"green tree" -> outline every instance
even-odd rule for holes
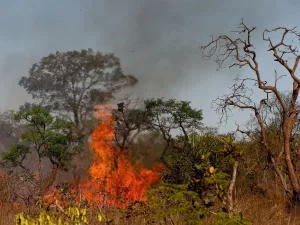
[[[120,102],[117,109],[114,110],[115,119],[116,119],[115,139],[116,145],[122,149],[128,149],[132,142],[138,138],[140,134],[150,133],[154,134],[155,133],[161,135],[165,143],[165,146],[160,157],[161,161],[170,169],[169,163],[167,162],[166,157],[171,149],[176,149],[181,150],[185,148],[185,146],[191,146],[189,142],[189,134],[196,131],[203,130],[202,119],[202,112],[203,111],[191,108],[190,102],[184,101],[178,101],[174,99],[165,100],[160,98],[156,99],[150,99],[143,102],[133,102],[127,99],[125,102]]]
[[[21,143],[11,145],[10,150],[7,152],[2,153],[2,157],[4,164],[10,167],[20,167],[30,173],[30,169],[24,165],[24,160],[32,157],[37,156],[38,166],[38,177],[41,193],[44,193],[47,189],[55,180],[58,170],[67,170],[72,157],[79,153],[81,149],[81,142],[75,130],[75,123],[54,118],[47,110],[40,106],[35,106],[27,111],[20,111],[15,114],[15,120],[27,127],[21,135]],[[50,176],[44,179],[42,172],[42,159],[46,159],[51,163],[52,167]]]
[[[113,54],[103,54],[99,52],[94,52],[90,49],[86,50],[61,52],[57,51],[55,54],[51,54],[42,58],[40,62],[34,64],[29,71],[29,76],[23,77],[19,80],[19,85],[23,87],[35,99],[39,100],[42,105],[49,107],[52,111],[56,111],[64,119],[72,120],[76,125],[78,130],[83,132],[87,126],[87,123],[94,110],[95,105],[103,103],[112,98],[114,93],[119,90],[136,84],[138,80],[133,76],[124,74],[121,68],[120,60]]]
[[[145,106],[145,110],[147,114],[147,124],[149,130],[155,130],[160,132],[166,142],[166,145],[161,157],[162,162],[169,168],[167,161],[165,159],[166,156],[171,147],[173,148],[182,149],[186,146],[190,148],[189,138],[189,134],[196,131],[203,129],[202,118],[202,110],[193,109],[188,101],[180,101],[173,99],[166,100],[160,98],[156,99],[149,99],[144,102]],[[174,133],[179,135],[174,137]]]

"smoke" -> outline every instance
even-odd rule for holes
[[[192,71],[200,70],[205,71],[208,64],[204,64],[201,60],[200,54],[197,51],[202,41],[201,33],[205,34],[205,30],[211,25],[203,23],[203,16],[208,14],[210,9],[213,13],[214,3],[210,4],[204,4],[199,1],[160,1],[132,0],[130,1],[125,1],[121,4],[116,4],[112,2],[106,2],[102,7],[106,9],[110,16],[107,15],[106,23],[102,24],[105,31],[104,38],[104,42],[110,46],[111,51],[116,53],[121,58],[123,65],[125,71],[132,73],[140,78],[141,83],[135,91],[141,96],[145,97],[154,96],[170,96],[177,97],[178,89],[188,88],[183,84],[190,79],[195,79],[191,75]],[[99,27],[93,21],[100,21],[103,16],[102,14],[98,20],[97,12],[94,14],[88,11],[91,20],[87,16],[86,21],[88,31],[96,31]],[[208,75],[206,74],[200,74],[205,79]],[[100,8],[100,3],[98,6],[94,6],[95,9]],[[114,17],[118,18],[116,22]]]
[[[215,69],[216,65],[210,61],[203,61],[197,48],[211,40],[209,35],[230,34],[230,31],[234,30],[243,17],[246,23],[252,26],[256,25],[263,29],[270,26],[276,26],[280,17],[276,14],[280,8],[273,3],[272,14],[268,13],[269,5],[258,0],[249,2],[232,0],[224,2],[215,0],[209,1],[190,0],[186,1],[175,0],[171,1],[163,0],[127,0],[116,3],[116,1],[94,2],[92,11],[83,8],[81,12],[85,15],[84,22],[87,32],[93,32],[97,35],[100,25],[95,21],[101,21],[102,39],[99,43],[106,43],[108,50],[120,56],[125,72],[135,74],[140,80],[140,84],[133,90],[132,94],[144,98],[164,96],[186,100],[190,100],[195,107],[204,109],[204,116],[206,125],[215,125],[218,119],[216,114],[210,109],[211,101],[226,91],[226,87],[230,85],[237,72],[225,70],[217,73]],[[105,8],[106,13],[99,14],[99,7]]]
[[[104,49],[116,53],[121,59],[125,72],[135,74],[142,83],[132,92],[142,97],[157,96],[184,98],[185,93],[192,88],[199,92],[209,83],[213,84],[210,89],[216,93],[220,88],[220,84],[228,83],[236,73],[215,74],[216,65],[211,62],[203,61],[199,52],[197,52],[199,46],[206,43],[210,40],[209,35],[217,35],[234,30],[243,17],[250,26],[255,25],[264,26],[264,24],[272,27],[278,7],[272,7],[273,14],[266,14],[269,5],[258,0],[245,2],[234,0],[224,2],[216,0],[208,1],[191,0],[187,1],[175,0],[171,1],[165,0],[127,0],[123,1],[92,1],[91,6],[82,5],[81,13],[86,32],[95,34],[95,38],[99,38],[99,48],[102,48],[101,43],[105,43]],[[213,78],[222,76],[221,80]]]
[[[37,61],[42,57],[52,52],[86,48],[90,48],[104,52],[113,52],[120,58],[125,72],[130,73],[138,77],[141,83],[130,92],[134,95],[145,98],[162,96],[190,100],[196,107],[204,109],[204,117],[215,121],[216,117],[212,117],[210,107],[211,101],[224,92],[236,73],[225,70],[217,73],[215,70],[216,66],[212,61],[202,61],[200,53],[196,51],[200,45],[207,43],[210,39],[209,35],[230,34],[230,31],[235,29],[242,17],[249,26],[256,25],[261,29],[288,23],[295,25],[292,20],[297,18],[297,7],[291,3],[290,5],[282,3],[278,0],[274,1],[246,1],[230,0],[226,1],[214,0],[207,1],[191,0],[92,0],[88,1],[80,0],[50,1],[32,1],[20,5],[17,1],[7,1],[8,8],[0,17],[0,24],[1,36],[4,42],[0,42],[0,49],[6,48],[4,52],[0,52],[0,59],[8,58],[4,62],[1,79],[3,90],[7,92],[5,96],[18,95],[20,91],[15,91],[18,87],[17,83],[12,88],[10,76],[14,77],[13,81],[26,74],[32,63]],[[16,55],[22,55],[27,65],[22,64],[22,72],[20,67],[11,72],[7,69],[12,65]],[[12,98],[16,102],[2,100],[1,106],[17,108],[24,95]],[[283,5],[288,13],[288,18],[281,12]]]

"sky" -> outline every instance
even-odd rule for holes
[[[50,53],[58,51],[77,50],[91,48],[95,51],[115,53],[120,59],[125,73],[135,75],[141,82],[131,91],[131,95],[143,98],[158,97],[174,98],[191,101],[192,106],[203,110],[205,125],[216,126],[218,117],[211,107],[211,101],[227,92],[227,87],[232,84],[232,79],[239,73],[243,75],[249,73],[247,69],[235,70],[224,69],[216,72],[217,65],[212,61],[206,61],[201,58],[201,54],[197,51],[199,46],[206,44],[210,39],[210,35],[230,34],[238,25],[242,17],[247,25],[258,27],[253,39],[256,45],[263,75],[268,79],[273,77],[273,63],[268,52],[264,52],[267,48],[261,40],[261,32],[266,28],[272,28],[280,25],[292,27],[299,25],[298,12],[300,2],[296,0],[254,0],[250,1],[238,0],[134,0],[0,0],[0,110],[16,109],[30,98],[22,88],[18,86],[18,81],[22,76],[26,76],[31,65]],[[221,131],[233,130],[236,123],[240,123],[246,120],[248,115],[237,111],[233,118],[229,119],[227,126],[220,127]],[[287,88],[289,84],[285,82],[281,88]]]

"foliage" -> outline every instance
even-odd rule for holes
[[[16,225],[39,225],[37,224],[46,225],[80,225],[89,224],[87,217],[87,210],[85,209],[77,209],[79,208],[72,206],[74,207],[70,207],[65,211],[58,213],[53,212],[51,213],[45,211],[41,211],[38,217],[39,218],[32,218],[29,216],[22,213],[17,215],[16,218]],[[100,214],[98,214],[98,221],[100,222],[106,219],[104,216]]]
[[[77,127],[84,128],[81,126],[86,126],[90,116],[94,110],[94,106],[105,102],[113,97],[113,93],[123,88],[137,84],[137,79],[131,75],[125,75],[121,68],[120,60],[113,54],[103,54],[99,52],[94,52],[90,49],[86,50],[61,52],[58,51],[54,54],[50,54],[31,66],[28,77],[22,77],[19,82],[20,86],[24,87],[27,92],[35,99],[39,99],[44,106],[48,106],[53,110],[57,111],[65,119],[70,119],[75,123]]]
[[[189,101],[181,101],[173,99],[166,100],[161,98],[156,99],[149,99],[142,102],[138,101],[134,102],[127,99],[124,101],[119,103],[117,109],[114,110],[114,115],[116,120],[115,135],[115,142],[118,147],[122,149],[129,149],[139,137],[147,134],[153,134],[161,139],[162,149],[159,149],[160,154],[159,158],[169,172],[164,177],[164,181],[175,184],[188,183],[191,179],[193,171],[194,159],[198,154],[189,141],[189,134],[203,129],[202,118],[202,110],[193,109]],[[179,135],[174,136],[174,132]]]
[[[135,131],[157,131],[161,133],[166,141],[172,141],[172,136],[171,132],[176,131],[180,131],[179,137],[184,135],[187,141],[189,132],[201,129],[202,127],[202,110],[193,109],[190,104],[190,102],[184,101],[180,101],[173,99],[165,100],[161,98],[156,99],[150,99],[146,100],[142,103],[138,102],[133,106],[133,102],[127,99],[126,102],[122,102],[118,103],[118,108],[114,110],[114,116],[115,114],[117,135],[122,137],[121,139],[128,141],[126,138]]]
[[[210,131],[203,133],[191,133],[189,136],[189,141],[195,154],[194,153],[194,158],[197,159],[197,163],[199,159],[203,155],[210,153],[209,160],[212,166],[217,167],[223,166],[224,162],[224,156],[223,158],[220,150],[223,148],[224,145],[223,142],[219,139],[216,133],[217,132]]]
[[[212,206],[215,202],[216,198],[222,199],[224,196],[229,185],[228,180],[229,176],[228,174],[218,170],[217,168],[212,167],[209,159],[211,155],[210,152],[203,156],[202,154],[200,164],[195,164],[196,173],[193,181],[189,185],[189,190],[196,192],[199,196],[203,203],[202,204],[208,207]]]
[[[119,102],[116,109],[113,110],[113,114],[116,122],[115,125],[115,140],[114,138],[115,143],[120,149],[124,149],[128,150],[140,133],[146,130],[149,123],[148,124],[147,118],[147,114],[142,106],[138,102],[135,104],[130,100],[126,98],[123,102]]]
[[[170,130],[179,130],[187,137],[188,132],[200,129],[203,127],[201,122],[203,118],[202,115],[202,110],[197,110],[192,108],[190,104],[192,102],[184,101],[180,101],[173,99],[165,100],[161,98],[156,99],[152,99],[144,101],[146,112],[147,110],[150,121],[149,125],[155,129],[159,129],[167,137],[165,138],[170,138]]]
[[[160,157],[161,160],[169,171],[167,176],[164,181],[176,184],[181,184],[189,182],[191,178],[192,169],[194,164],[195,153],[189,142],[189,134],[200,130],[203,128],[202,119],[202,110],[193,109],[189,101],[180,101],[173,99],[165,100],[161,98],[156,99],[145,100],[144,105],[147,117],[147,129],[150,130],[159,132],[165,141],[165,146]],[[174,132],[179,135],[174,136]]]
[[[63,169],[73,156],[78,153],[80,146],[79,139],[73,134],[72,129],[75,125],[73,123],[54,118],[49,112],[42,107],[36,106],[27,111],[20,111],[15,116],[15,120],[19,122],[26,122],[27,126],[26,130],[21,135],[22,142],[24,143],[12,145],[9,152],[2,153],[2,159],[8,164],[12,166],[23,166],[22,162],[28,155],[33,148],[40,158],[47,158],[54,164]]]
[[[221,139],[224,144],[223,150],[223,154],[227,155],[231,155],[233,158],[237,158],[242,156],[243,154],[243,150],[235,143],[234,142],[233,138],[229,135],[226,137],[221,137]]]
[[[188,190],[188,185],[176,185],[168,184],[164,183],[157,188],[150,190],[148,194],[149,196],[149,207],[156,212],[159,218],[168,218],[172,219],[180,215],[184,221],[188,224],[198,224],[199,220],[207,214],[207,210],[205,206],[201,204],[201,202],[196,193]]]
[[[209,210],[210,206],[207,201],[203,201],[199,195],[195,192],[189,189],[188,185],[176,185],[168,184],[164,183],[157,188],[153,189],[148,192],[149,200],[149,208],[158,216],[159,220],[168,218],[170,220],[176,220],[179,215],[180,220],[184,221],[184,224],[204,224],[204,218],[209,215]],[[232,225],[248,225],[250,224],[239,215],[233,215],[226,213],[219,213],[215,219],[213,223],[208,224],[215,225],[219,225],[223,224]],[[219,177],[211,178],[210,177],[211,181],[206,182],[207,187],[205,188],[209,189],[209,186],[213,184],[217,184],[216,180],[223,180],[219,174]],[[209,172],[213,174],[214,170]]]
[[[10,146],[9,152],[3,152],[2,155],[2,160],[10,167],[16,167],[18,166],[23,167],[23,162],[27,155],[30,151],[28,146],[20,144],[14,144]]]
[[[222,213],[218,214],[215,222],[210,225],[250,225],[250,223],[244,219],[243,219],[241,215],[236,215],[230,216],[229,214],[225,213]]]
[[[58,170],[68,170],[73,157],[81,152],[82,146],[81,141],[76,132],[74,132],[74,124],[75,123],[54,118],[47,110],[40,106],[34,106],[26,111],[20,111],[15,114],[15,120],[24,126],[24,130],[21,134],[21,143],[11,145],[9,151],[2,154],[3,165],[9,168],[13,167],[15,169],[22,168],[25,175],[23,176],[30,178],[23,182],[23,186],[13,184],[12,186],[15,191],[15,194],[27,204],[31,201],[39,196],[44,194],[46,190],[50,187],[55,180],[58,172]],[[51,173],[48,177],[43,176],[43,172],[49,172],[42,169],[46,159],[48,161],[52,164]],[[32,163],[26,165],[25,160],[36,160],[37,169],[33,168]],[[34,172],[36,176],[32,176]]]

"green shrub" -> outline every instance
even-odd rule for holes
[[[225,213],[219,213],[217,217],[215,222],[210,225],[250,225],[250,223],[244,219],[243,219],[241,215],[234,215],[230,216],[229,214]]]
[[[51,212],[47,212],[44,210],[42,210],[37,218],[32,218],[29,216],[22,213],[17,215],[16,218],[16,225],[88,225],[89,223],[87,217],[87,213],[86,209],[79,209],[76,207],[69,207],[67,210],[59,213]],[[98,214],[98,218],[97,216],[99,222],[104,221],[105,219],[104,215]]]
[[[149,206],[155,213],[159,220],[163,219],[164,220],[167,218],[172,220],[172,219],[180,217],[180,220],[186,221],[184,222],[191,225],[194,224],[199,224],[199,220],[207,215],[207,211],[206,207],[202,205],[197,193],[188,190],[188,185],[183,185],[161,184],[158,188],[150,190],[148,193],[149,197]]]

